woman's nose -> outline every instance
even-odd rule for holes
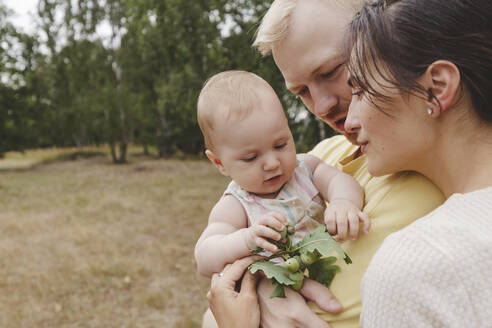
[[[361,127],[359,117],[359,111],[356,105],[352,102],[349,107],[349,110],[346,119],[344,127],[346,132],[351,133],[356,133],[360,131]]]

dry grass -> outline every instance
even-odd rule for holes
[[[107,156],[32,166],[40,160],[47,160],[47,154],[40,152],[37,159],[19,157],[15,160],[28,164],[21,170],[12,170],[15,166],[0,163],[0,328],[41,327],[199,327],[201,316],[206,307],[205,295],[209,280],[197,275],[193,256],[193,246],[204,226],[209,211],[220,195],[227,183],[210,164],[202,160],[159,160],[133,155],[128,165],[113,165]],[[11,153],[3,162],[12,159]]]

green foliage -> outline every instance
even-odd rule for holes
[[[285,291],[283,285],[279,284],[276,284],[276,286],[274,290],[270,296],[270,298],[280,297],[281,298],[285,298]]]
[[[321,225],[310,234],[308,234],[298,243],[293,245],[290,236],[293,232],[288,231],[287,226],[282,232],[283,239],[280,242],[268,240],[276,245],[280,250],[264,260],[258,261],[250,265],[249,269],[253,274],[259,270],[263,271],[267,278],[271,279],[276,288],[270,297],[284,297],[283,286],[289,286],[298,291],[302,286],[306,269],[307,269],[309,278],[313,279],[329,287],[336,273],[340,271],[340,267],[335,264],[337,257],[331,255],[335,254],[344,259],[348,265],[353,262],[326,230],[325,226]],[[277,258],[284,259],[284,263],[281,264],[268,261]],[[264,249],[255,249],[252,253],[259,253]]]
[[[260,270],[265,274],[267,278],[271,279],[275,279],[276,282],[285,285],[293,285],[295,282],[295,280],[290,279],[289,276],[290,271],[283,267],[279,265],[272,262],[268,261],[261,260],[254,263],[248,268],[253,274]]]
[[[329,257],[318,260],[309,266],[309,277],[314,280],[319,282],[329,287],[332,281],[336,274],[336,273],[340,271],[340,267],[337,265],[333,265],[336,261],[336,257]]]
[[[309,252],[318,251],[322,256],[329,257],[335,252],[339,257],[343,258],[346,263],[350,264],[352,261],[339,245],[331,236],[326,230],[325,226],[321,225],[316,228],[314,232],[305,236],[299,243],[294,246],[302,252]]]
[[[240,69],[257,73],[272,85],[286,109],[299,152],[308,150],[323,137],[329,135],[328,128],[309,116],[299,121],[303,107],[285,88],[282,76],[276,67],[271,56],[263,57],[251,46],[257,26],[272,1],[262,0],[222,0],[198,1],[164,0],[39,0],[37,14],[38,29],[32,35],[18,32],[6,19],[10,14],[7,8],[0,4],[0,72],[2,76],[0,102],[0,127],[2,134],[0,153],[9,150],[20,150],[27,147],[72,146],[107,143],[111,145],[115,162],[125,162],[125,150],[129,142],[157,147],[160,156],[170,155],[178,151],[191,154],[201,153],[204,147],[201,134],[196,121],[196,99],[203,83],[210,76],[223,70]],[[101,26],[106,26],[105,33],[101,33]]]
[[[36,100],[34,97],[31,84],[22,82],[22,74],[28,75],[31,63],[29,54],[26,48],[16,47],[19,43],[32,41],[32,39],[17,31],[14,26],[7,21],[10,11],[0,3],[0,117],[0,158],[6,152],[12,150],[21,150],[25,148],[36,141],[37,134],[36,125],[36,119],[39,113],[36,110],[35,106]],[[24,56],[25,61],[18,57]]]

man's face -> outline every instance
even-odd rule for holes
[[[274,59],[284,77],[287,88],[292,92],[299,96],[309,110],[335,130],[345,135],[354,144],[358,135],[348,133],[344,130],[344,125],[351,99],[351,89],[347,83],[347,75],[341,48],[345,28],[354,14],[349,11],[334,7],[325,1],[299,1],[292,15],[292,22],[286,38],[275,44],[272,51]]]

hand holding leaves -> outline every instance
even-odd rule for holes
[[[274,253],[279,250],[275,241],[280,241],[283,237],[279,231],[283,231],[287,222],[287,221],[283,215],[277,212],[270,212],[261,217],[257,222],[245,230],[245,239],[247,247],[252,250],[258,248],[258,247],[271,252]]]

